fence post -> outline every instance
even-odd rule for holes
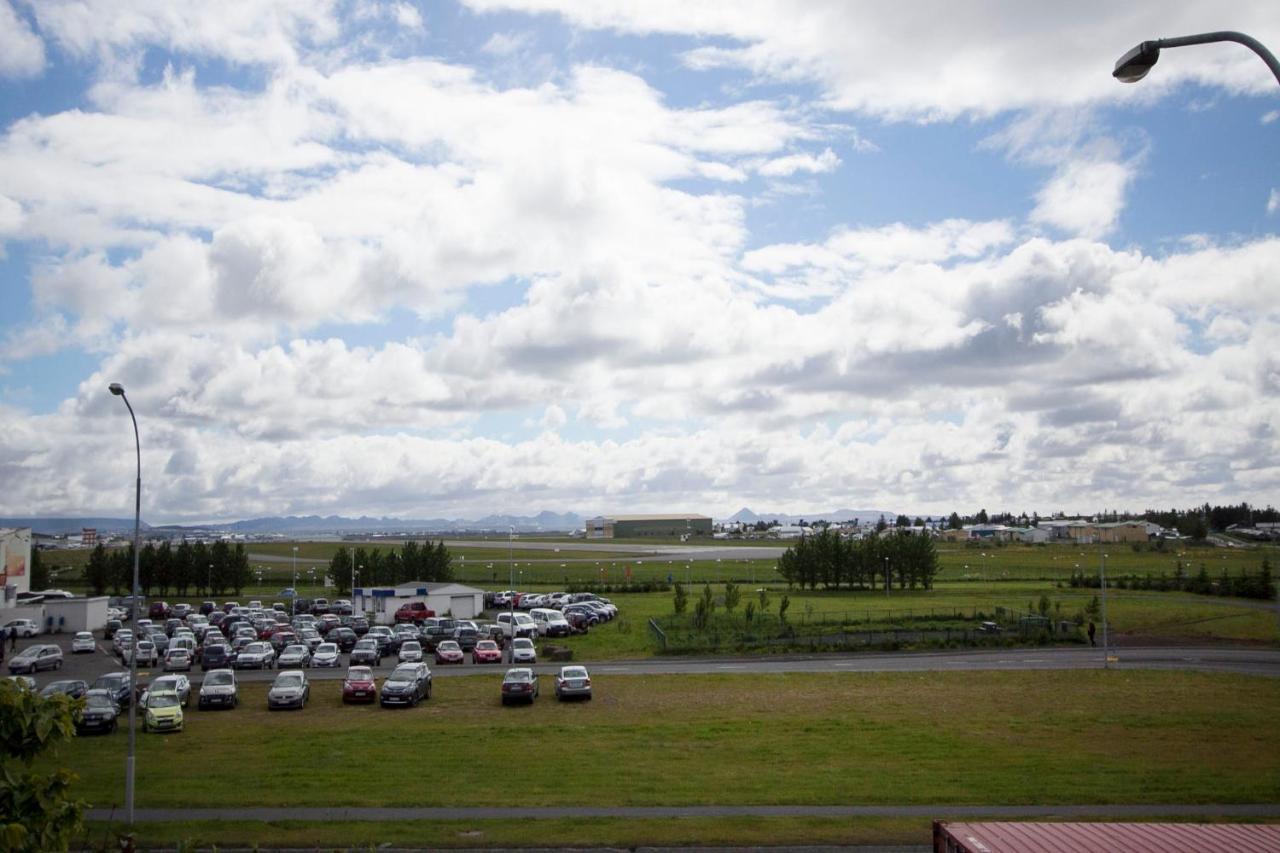
[[[651,618],[647,621],[650,627],[660,641],[662,649],[666,650],[668,648],[666,635],[653,618]]]

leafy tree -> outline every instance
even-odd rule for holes
[[[350,595],[353,587],[352,564],[352,555],[344,546],[340,546],[336,551],[330,562],[326,573],[339,595]],[[416,547],[416,543],[407,543],[406,548],[411,544]]]
[[[94,595],[102,595],[108,587],[110,567],[105,547],[100,541],[91,553],[85,569],[85,580]]]
[[[888,527],[887,521],[882,514],[879,518],[875,528],[877,533],[882,532]]]
[[[979,510],[979,511],[975,517],[975,522],[978,524],[987,524],[989,521],[989,517],[987,512],[984,508]]]
[[[744,610],[744,614],[745,620],[748,624],[752,622],[755,614],[755,608],[756,606],[754,601],[748,601]]]
[[[741,595],[740,589],[736,583],[729,581],[725,585],[724,604],[726,612],[730,614],[734,611],[740,601]]]
[[[714,613],[716,605],[714,597],[709,583],[704,585],[704,590],[701,599],[705,606],[708,616]]]
[[[687,610],[688,595],[683,584],[675,584],[673,605],[675,614],[682,614]]]
[[[51,585],[50,574],[48,570],[44,565],[39,549],[33,549],[31,553],[30,572],[30,587],[34,590],[40,590],[47,589]]]
[[[790,605],[790,600],[789,596],[784,594],[784,595],[779,605],[778,614],[781,624],[786,622],[786,613]]]
[[[9,851],[36,851],[67,850],[73,836],[80,832],[84,803],[70,799],[69,790],[76,777],[64,768],[45,774],[32,773],[29,768],[41,752],[74,735],[74,714],[83,702],[62,694],[44,697],[7,679],[0,682],[0,742],[4,751],[0,756],[0,848]]]
[[[767,612],[770,602],[770,598],[767,589],[762,587],[758,591],[757,597],[761,614]]]
[[[954,530],[959,530],[963,527],[962,522],[957,512],[953,511],[948,520],[948,528]]]
[[[909,517],[904,514],[899,514],[895,522],[895,526],[900,528],[909,527],[911,524]]]

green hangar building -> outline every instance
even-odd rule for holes
[[[596,517],[585,521],[585,539],[601,539],[651,537],[712,536],[712,517],[698,514],[661,514],[657,515],[620,515]]]

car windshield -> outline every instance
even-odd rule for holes
[[[497,649],[497,644],[493,641],[481,641],[476,645],[477,650],[488,651]]]
[[[301,645],[290,645],[285,648],[284,654],[289,655],[296,655],[304,653],[307,649]]]
[[[99,695],[90,695],[86,697],[86,707],[93,708],[102,708],[115,709],[115,703],[110,697]]]
[[[177,707],[179,703],[176,695],[171,693],[165,694],[158,694],[153,692],[148,696],[147,705],[148,708],[158,708]]]
[[[93,687],[112,690],[118,689],[126,684],[128,680],[128,676],[124,675],[104,675],[95,680]]]
[[[396,669],[388,678],[389,681],[403,682],[415,680],[417,670],[411,669]]]
[[[570,678],[583,678],[587,677],[586,670],[581,668],[567,668],[562,672],[562,677],[567,679]]]
[[[360,649],[376,649],[376,640],[367,639],[358,640],[356,647]]]
[[[452,641],[444,641],[439,646],[440,650],[445,651],[456,651],[460,649],[457,643]]]
[[[317,655],[322,654],[332,654],[337,652],[337,646],[333,643],[323,643],[318,646],[316,651]]]
[[[401,651],[420,651],[421,647],[420,643],[416,641],[407,641],[402,644]]]
[[[351,667],[348,672],[348,680],[357,681],[367,681],[372,679],[372,671],[367,667]]]
[[[213,672],[205,678],[205,684],[212,686],[224,686],[234,683],[234,679],[231,673],[227,672]]]
[[[518,671],[512,671],[507,673],[505,679],[508,682],[527,682],[531,680],[531,673],[527,670],[520,670]]]
[[[295,674],[283,674],[276,679],[275,686],[279,688],[299,687],[302,683],[302,676]]]
[[[533,648],[533,642],[526,638],[519,638],[514,641],[513,646],[520,648]]]

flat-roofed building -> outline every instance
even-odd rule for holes
[[[645,537],[712,536],[712,517],[696,514],[653,514],[649,515],[624,515],[604,516],[588,519],[585,523],[585,539],[603,539]]]

